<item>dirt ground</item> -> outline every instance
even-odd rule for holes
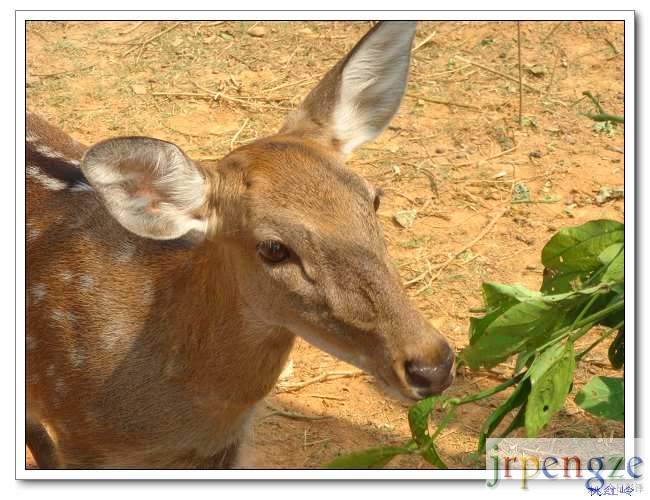
[[[430,321],[460,349],[466,344],[470,309],[482,305],[480,288],[482,281],[519,282],[535,290],[541,282],[540,250],[557,229],[599,218],[624,219],[623,198],[604,200],[597,196],[602,188],[624,188],[623,126],[599,128],[581,113],[594,110],[581,92],[590,91],[610,114],[624,114],[624,34],[622,22],[522,22],[521,53],[523,72],[523,126],[519,125],[519,95],[517,77],[517,25],[513,22],[421,22],[418,28],[407,94],[398,115],[380,139],[358,150],[347,164],[386,191],[379,213],[392,256],[406,284],[408,293]],[[325,72],[370,28],[369,22],[208,22],[30,22],[27,28],[27,107],[87,144],[118,135],[148,135],[175,142],[196,160],[218,159],[234,147],[276,131],[286,113],[297,105]],[[317,382],[289,392],[287,386],[336,372],[358,371],[299,340],[280,385],[267,401],[276,409],[324,419],[297,420],[262,405],[247,448],[247,466],[267,468],[317,468],[342,452],[405,442],[409,437],[405,406],[382,395],[368,375],[357,375]],[[460,407],[457,418],[438,440],[441,454],[453,468],[482,468],[484,458],[474,454],[481,422],[505,396],[498,396],[479,404]],[[571,395],[566,408],[557,415],[541,437],[623,436],[623,425],[595,419],[576,406]],[[505,364],[491,371],[460,371],[450,393],[462,396],[500,383],[510,370]],[[574,393],[594,374],[611,374],[605,347],[594,350],[578,368]],[[411,227],[403,228],[393,220],[398,212],[414,209],[417,215]],[[417,456],[395,460],[392,467],[427,467]],[[466,247],[505,209],[491,230],[470,247]],[[439,265],[460,252],[439,274]]]

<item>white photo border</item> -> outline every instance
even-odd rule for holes
[[[16,430],[15,441],[16,479],[88,479],[205,480],[307,480],[430,480],[435,479],[476,480],[489,478],[485,469],[417,470],[406,469],[354,470],[260,469],[210,470],[26,470],[25,427],[25,219],[25,156],[24,141],[26,98],[26,22],[33,20],[180,20],[184,21],[221,20],[297,21],[302,20],[478,20],[482,21],[515,20],[624,21],[625,25],[625,148],[625,212],[626,226],[632,229],[625,232],[625,294],[630,300],[625,310],[626,331],[636,333],[635,235],[635,171],[636,161],[635,126],[636,122],[635,107],[635,11],[611,10],[587,11],[576,10],[556,11],[468,11],[392,10],[372,11],[364,10],[334,11],[269,10],[241,11],[232,10],[210,11],[138,10],[58,11],[52,10],[26,11],[16,10],[15,15],[16,98],[15,102],[16,158],[16,329],[15,333],[16,353]],[[635,381],[635,334],[626,337],[625,368],[625,431],[626,457],[635,455],[636,416]]]

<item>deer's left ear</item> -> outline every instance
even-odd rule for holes
[[[326,143],[346,155],[362,144],[375,138],[388,124],[398,109],[406,88],[412,43],[415,33],[416,23],[409,21],[386,21],[378,24],[364,36],[344,59],[328,72],[318,85],[307,97],[299,109],[290,115],[280,132],[306,135]]]

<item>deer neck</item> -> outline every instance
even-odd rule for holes
[[[150,309],[157,314],[155,331],[167,336],[157,345],[165,347],[160,363],[164,376],[181,382],[201,395],[212,394],[221,400],[228,398],[247,405],[263,398],[273,387],[285,363],[294,340],[294,335],[284,329],[261,323],[241,300],[236,280],[228,263],[227,253],[213,242],[206,241],[187,252],[182,264],[173,266],[157,286],[160,291],[157,301]]]

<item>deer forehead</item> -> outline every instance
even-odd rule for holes
[[[227,170],[234,170],[240,173],[235,180],[243,183],[244,197],[253,210],[264,215],[273,210],[284,209],[297,215],[318,217],[326,213],[350,216],[360,211],[364,217],[369,217],[376,190],[370,183],[343,165],[340,156],[316,143],[293,137],[277,137],[263,140],[238,150],[224,159],[220,168]]]

